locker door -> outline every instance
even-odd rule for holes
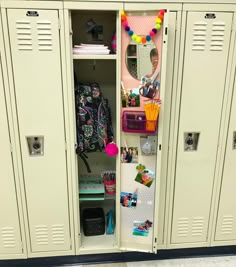
[[[31,252],[54,251],[59,250],[64,251],[70,249],[70,235],[68,201],[67,176],[67,167],[65,147],[65,135],[63,111],[63,100],[62,79],[60,55],[59,23],[57,10],[38,10],[8,9],[7,14],[9,26],[10,43],[11,49],[16,101],[17,109],[24,176],[31,247]]]
[[[13,166],[12,157],[10,149],[11,146],[10,143],[8,126],[4,92],[3,85],[1,60],[0,63],[0,149],[0,204],[0,259],[1,255],[14,254],[22,254],[21,232],[20,227],[16,194]]]
[[[215,163],[217,151],[218,136],[220,124],[222,103],[223,99],[231,29],[232,17],[232,13],[215,13],[210,16],[203,12],[188,12],[187,17],[183,76],[179,125],[176,170],[172,224],[171,243],[176,243],[203,242],[207,241],[207,236],[208,224],[214,176]]]
[[[236,184],[235,174],[236,174],[236,117],[236,84],[234,88],[234,93],[231,110],[231,115],[228,132],[228,136],[226,150],[224,168],[222,180],[220,200],[218,212],[217,224],[216,229],[215,240],[236,240],[236,211],[235,206],[236,196],[235,192]]]

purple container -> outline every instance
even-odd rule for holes
[[[122,129],[124,132],[139,133],[156,133],[157,121],[147,121],[146,119],[145,112],[143,111],[129,111],[125,110],[127,111],[123,111],[122,118]]]

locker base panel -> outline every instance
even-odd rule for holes
[[[236,246],[219,246],[221,247],[198,248],[181,249],[169,250],[159,250],[157,254],[150,253],[132,252],[107,253],[105,254],[94,254],[75,256],[71,256],[53,257],[28,259],[6,260],[0,260],[0,267],[22,267],[20,266],[29,267],[54,267],[75,265],[82,264],[92,264],[109,263],[128,262],[132,262],[154,260],[174,259],[183,258],[199,257],[216,256],[236,255]]]
[[[94,253],[94,251],[101,250],[108,250],[112,248],[116,248],[117,247],[116,242],[115,234],[109,235],[103,234],[105,235],[86,236],[83,233],[81,236],[81,244],[80,253],[87,252],[89,249],[90,253]]]

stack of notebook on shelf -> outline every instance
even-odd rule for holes
[[[109,47],[102,44],[81,44],[79,45],[74,45],[73,50],[73,54],[90,55],[106,55],[110,53],[110,50],[107,48]]]
[[[80,200],[104,200],[105,196],[105,191],[103,182],[101,177],[98,175],[96,176],[84,176],[80,177],[79,186],[79,196]]]

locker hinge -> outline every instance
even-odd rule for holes
[[[231,32],[235,30],[234,29],[235,27],[233,22],[231,25]]]
[[[165,27],[165,35],[167,35],[168,31],[168,27]]]
[[[21,248],[23,254],[24,252],[24,248],[22,240],[21,242]]]
[[[67,141],[65,141],[65,151],[69,150],[68,149],[67,145]]]
[[[58,19],[58,29],[61,30],[61,22],[59,18]]]
[[[159,144],[159,151],[161,151],[162,146],[163,145]]]
[[[13,153],[13,147],[11,142],[10,145],[10,152]]]

